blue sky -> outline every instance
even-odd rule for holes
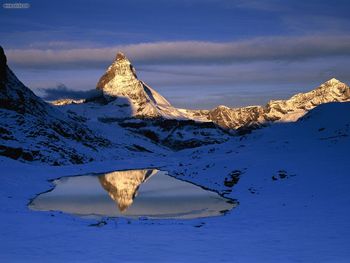
[[[62,83],[70,90],[93,90],[99,78],[113,60],[116,52],[120,50],[124,51],[134,65],[140,78],[164,95],[176,106],[192,108],[211,108],[217,105],[240,106],[266,103],[270,99],[286,98],[294,93],[306,91],[331,78],[335,77],[345,82],[350,82],[350,20],[349,16],[350,2],[339,0],[329,1],[299,0],[289,1],[196,0],[132,1],[24,1],[30,4],[30,9],[0,9],[0,34],[1,44],[5,49],[11,67],[24,83],[40,95],[45,95],[43,89],[53,90]]]

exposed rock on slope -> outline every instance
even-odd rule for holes
[[[104,147],[109,145],[109,141],[105,139],[98,137],[83,124],[54,108],[35,95],[33,92],[21,83],[7,65],[6,57],[1,47],[0,52],[0,132],[0,155],[6,156],[15,159],[31,161],[38,160],[52,164],[71,163],[81,163],[93,160],[96,147]]]
[[[216,123],[221,127],[237,129],[248,124],[250,126],[256,125],[259,123],[264,121],[264,116],[263,118],[264,111],[263,107],[259,106],[253,106],[238,108],[233,109],[225,106],[218,106],[218,107],[208,112],[208,119]]]
[[[300,93],[295,95],[287,100],[273,100],[268,103],[265,107],[265,115],[267,120],[277,120],[284,119],[289,114],[294,113],[301,110],[305,112],[310,110],[321,104],[332,102],[345,102],[350,100],[350,88],[345,84],[334,78],[333,78],[312,91],[305,93]]]
[[[231,136],[230,133],[219,127],[212,122],[196,122],[192,120],[161,119],[145,120],[126,120],[119,123],[119,125],[135,133],[143,135],[155,143],[160,144],[176,151],[188,148],[193,148],[211,144],[217,144],[225,142],[229,140]]]

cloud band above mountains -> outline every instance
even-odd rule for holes
[[[114,58],[117,51],[122,51],[136,64],[142,65],[167,64],[220,64],[263,61],[290,61],[337,56],[350,56],[350,36],[304,36],[302,37],[268,37],[230,42],[212,42],[190,41],[160,42],[132,44],[93,48],[79,48],[47,49],[9,49],[6,51],[10,64],[17,67],[30,68],[97,68],[108,65]]]

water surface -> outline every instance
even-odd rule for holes
[[[230,210],[236,205],[232,200],[225,198],[214,192],[202,188],[193,184],[173,178],[163,171],[147,169],[141,170],[118,171],[102,174],[98,176],[94,175],[63,177],[54,181],[54,187],[52,191],[41,194],[30,203],[29,207],[34,210],[47,211],[60,211],[81,216],[93,216],[124,217],[169,218],[188,219],[221,215]]]

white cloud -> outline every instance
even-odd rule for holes
[[[326,36],[276,37],[271,37],[257,38],[232,42],[212,42],[190,41],[161,42],[143,43],[105,47],[90,48],[48,49],[12,49],[6,50],[9,63],[17,67],[36,68],[97,68],[108,65],[114,59],[116,52],[120,50],[124,52],[135,64],[142,65],[155,64],[153,65],[166,64],[220,64],[248,62],[263,61],[290,61],[337,56],[350,56],[350,36],[341,36],[343,35],[331,36]]]

